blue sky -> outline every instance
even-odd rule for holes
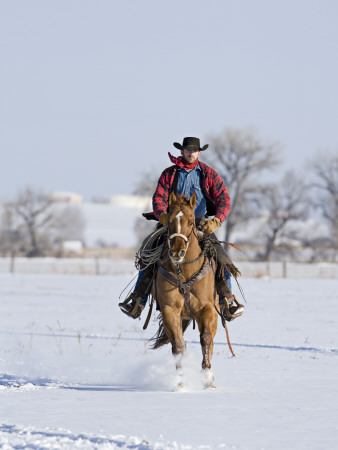
[[[187,136],[198,136],[205,144],[209,135],[222,132],[225,127],[245,128],[254,127],[262,139],[281,142],[285,165],[280,169],[293,168],[306,175],[306,159],[314,155],[318,149],[337,151],[338,81],[338,3],[334,0],[287,0],[276,2],[266,0],[162,1],[157,0],[129,1],[98,0],[18,1],[3,0],[0,4],[0,162],[2,170],[0,180],[0,202],[12,198],[19,189],[29,184],[47,190],[67,190],[81,193],[86,200],[95,196],[130,193],[141,174],[152,168],[159,172],[170,164],[167,151],[178,153],[171,144]]]

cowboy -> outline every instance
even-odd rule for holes
[[[231,282],[228,268],[233,266],[235,276],[238,271],[233,265],[215,236],[214,231],[222,225],[230,211],[231,204],[228,192],[221,178],[216,171],[199,160],[200,154],[208,148],[208,143],[200,148],[200,140],[195,137],[185,137],[182,144],[174,142],[174,146],[181,151],[181,156],[177,158],[168,153],[170,159],[173,165],[164,170],[159,179],[157,187],[153,196],[153,212],[142,214],[148,219],[157,219],[162,226],[168,225],[168,205],[170,193],[183,194],[189,199],[195,191],[197,201],[195,209],[196,225],[201,227],[205,233],[209,234],[215,243],[217,266],[215,281],[218,294],[221,312],[226,320],[231,320],[242,315],[244,309],[243,305],[239,304],[231,292]],[[148,296],[151,290],[151,283],[154,275],[153,270],[141,270],[134,290],[124,302],[119,304],[122,311],[126,314],[135,319],[139,317],[146,304]],[[211,220],[208,216],[214,216]]]

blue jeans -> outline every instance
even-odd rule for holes
[[[225,277],[229,288],[231,292],[231,275],[225,268],[224,273]]]
[[[145,307],[148,298],[148,294],[144,294],[142,297],[140,304],[141,305],[144,307]],[[140,270],[138,275],[138,279],[137,279],[135,287],[138,286],[138,285],[140,282],[144,273],[144,270]]]
[[[228,286],[231,292],[231,275],[225,268],[224,273],[224,275],[226,279]],[[224,304],[224,299],[222,295],[219,295],[219,302],[220,304]]]

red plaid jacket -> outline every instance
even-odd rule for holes
[[[227,190],[221,178],[216,171],[205,164],[199,161],[199,164],[201,168],[201,188],[207,200],[208,215],[214,215],[219,218],[222,223],[225,220],[230,211],[231,203]],[[173,187],[175,176],[178,169],[177,165],[172,165],[163,171],[159,179],[157,187],[153,196],[153,213],[148,213],[142,214],[148,219],[158,219],[161,213],[167,212],[168,206],[168,201],[170,194],[175,187]]]

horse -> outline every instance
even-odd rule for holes
[[[218,306],[218,297],[215,286],[215,261],[201,248],[195,222],[194,209],[196,205],[196,196],[194,192],[189,200],[182,195],[171,194],[169,198],[167,246],[156,275],[153,295],[156,299],[160,310],[159,325],[157,333],[153,339],[154,343],[152,348],[156,349],[169,343],[176,361],[176,368],[178,376],[178,389],[183,388],[182,359],[186,345],[183,336],[184,332],[193,319],[197,323],[200,335],[200,341],[202,352],[202,374],[205,388],[214,388],[214,377],[211,365],[213,350],[213,341],[217,330],[218,316],[216,306]]]

